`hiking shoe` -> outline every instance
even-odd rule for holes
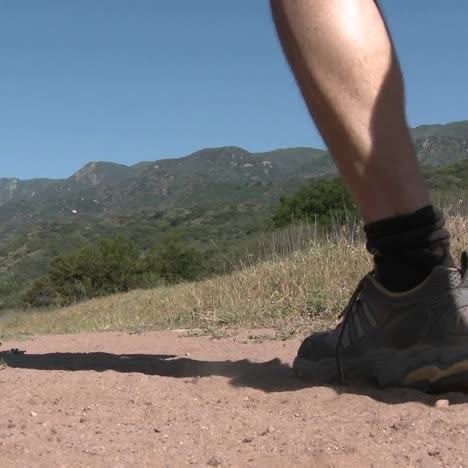
[[[342,320],[335,330],[315,334],[305,339],[299,350],[293,366],[298,376],[324,383],[340,378],[343,384],[345,380],[373,381],[384,387],[393,386],[411,387],[430,392],[439,392],[468,387],[468,255],[466,251],[462,255],[462,270],[437,266],[425,281],[413,289],[403,293],[390,292],[377,282],[372,273],[363,278],[342,315]]]

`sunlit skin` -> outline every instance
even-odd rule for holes
[[[429,196],[418,162],[405,117],[403,79],[391,39],[378,6],[373,0],[271,0],[272,13],[283,48],[311,114],[335,160],[346,184],[354,198],[366,223],[404,214],[409,214],[430,203]]]

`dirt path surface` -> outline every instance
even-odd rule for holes
[[[110,333],[37,337],[32,340],[1,343],[0,355],[9,366],[0,371],[1,398],[0,409],[0,467],[35,467],[74,466],[81,467],[168,466],[308,466],[332,467],[395,466],[468,466],[468,395],[454,393],[436,397],[401,389],[380,390],[375,388],[309,387],[292,376],[290,364],[299,344],[298,339],[285,342],[268,340],[260,343],[247,339],[248,334],[216,340],[205,337],[188,337],[176,332],[156,332],[137,335]],[[443,408],[435,407],[435,401],[447,398],[451,406]],[[25,354],[7,352],[13,348],[24,350]]]

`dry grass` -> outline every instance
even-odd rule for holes
[[[284,231],[281,235],[275,234],[271,248],[274,252],[269,260],[245,266],[232,274],[221,276],[204,281],[148,290],[137,290],[104,298],[92,300],[63,309],[27,312],[13,311],[3,313],[0,319],[0,326],[4,336],[38,334],[71,333],[110,330],[142,331],[151,329],[200,328],[213,332],[224,328],[251,327],[275,327],[281,336],[286,336],[304,328],[321,328],[329,325],[343,308],[359,279],[371,269],[371,259],[367,254],[358,228],[340,230],[325,238],[318,238],[313,228],[301,226]],[[452,235],[454,253],[458,255],[464,246],[468,245],[468,219],[457,214],[449,219],[448,225]]]

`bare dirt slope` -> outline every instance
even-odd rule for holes
[[[246,340],[247,335],[214,340],[207,337],[188,337],[176,332],[156,332],[140,335],[110,333],[37,337],[32,340],[2,343],[0,354],[9,366],[0,371],[0,467],[71,466],[109,467],[130,466],[273,466],[335,466],[352,467],[375,466],[468,466],[468,396],[456,393],[437,397],[399,389],[309,387],[292,376],[290,364],[299,344],[298,340],[283,342]],[[447,397],[451,405],[446,408],[435,408],[435,401]],[[25,354],[7,353],[12,348],[24,350]]]

